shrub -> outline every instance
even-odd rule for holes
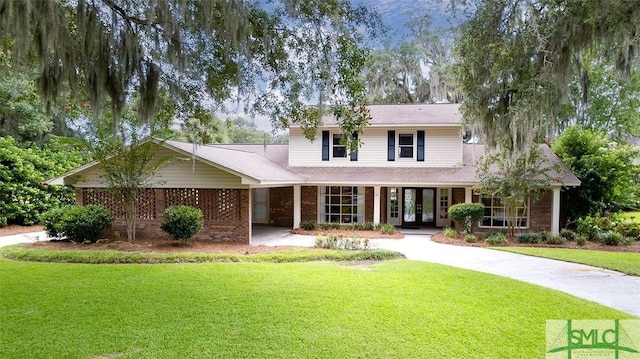
[[[345,238],[341,236],[326,236],[320,235],[316,237],[315,246],[320,248],[331,249],[358,250],[369,249],[369,239],[351,238]]]
[[[485,233],[484,231],[483,238],[485,239],[489,238],[493,236],[501,234],[500,232],[492,231],[486,231]]]
[[[394,233],[395,231],[395,226],[392,224],[386,223],[380,225],[380,229],[381,233],[390,235]]]
[[[501,234],[495,234],[493,235],[485,238],[484,242],[490,244],[494,245],[499,244],[504,244],[508,243],[508,241],[505,235]]]
[[[316,222],[308,220],[304,220],[306,221],[301,221],[300,226],[301,229],[308,231],[312,231],[316,229],[317,227],[317,226]]]
[[[588,239],[596,239],[600,231],[600,227],[599,227],[597,222],[594,217],[588,216],[583,218],[578,219],[577,224],[577,231],[579,235],[583,235]]]
[[[85,242],[95,242],[102,235],[103,231],[112,225],[113,219],[109,211],[102,206],[98,205],[90,205],[86,206],[75,205],[62,208],[57,212],[50,213],[48,220],[49,222],[47,230],[51,229],[58,237],[63,237],[70,241],[82,243]]]
[[[484,205],[477,203],[460,203],[454,205],[450,207],[448,212],[451,219],[455,221],[459,221],[463,222],[464,228],[466,233],[472,233],[472,226],[474,222],[481,220],[484,214]]]
[[[373,222],[366,222],[361,225],[362,230],[369,231],[371,231],[375,229],[375,226]]]
[[[175,240],[182,240],[183,245],[190,238],[197,233],[203,228],[203,215],[200,209],[188,206],[170,206],[165,211],[164,218],[160,224],[161,229],[166,232]]]
[[[523,243],[536,244],[541,242],[542,238],[541,234],[539,233],[529,232],[526,232],[522,233],[518,233],[516,236],[516,241],[519,243]]]
[[[628,221],[619,222],[616,228],[616,231],[626,237],[629,237],[636,240],[640,237],[640,223]]]
[[[465,237],[465,241],[468,243],[475,243],[477,239],[475,235],[473,234],[467,234]]]
[[[600,233],[598,238],[603,244],[613,246],[617,246],[624,243],[624,238],[621,234],[614,231],[605,231]]]
[[[445,227],[444,231],[444,235],[447,237],[452,238],[457,238],[457,231],[454,229],[450,227]]]
[[[564,237],[560,236],[552,236],[546,240],[546,243],[552,245],[561,245],[566,243],[566,239]]]
[[[0,228],[6,227],[8,224],[7,218],[3,216],[0,216]]]
[[[572,231],[567,229],[563,229],[562,231],[561,229],[560,236],[563,238],[567,241],[571,241],[575,239],[576,239],[576,234]]]
[[[42,225],[44,225],[46,232],[49,237],[62,237],[62,221],[61,221],[64,214],[69,208],[69,206],[64,206],[62,207],[54,208],[40,215],[40,221]]]
[[[584,246],[586,243],[586,237],[583,235],[579,235],[576,239],[576,243],[580,246]]]
[[[553,240],[553,236],[550,232],[546,231],[541,231],[540,233],[539,231],[540,238],[542,242],[548,242],[551,240]]]

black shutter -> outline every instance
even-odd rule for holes
[[[425,131],[417,131],[417,161],[424,161],[425,155]]]
[[[353,161],[357,161],[358,159],[358,152],[356,151],[350,153],[350,160]],[[356,132],[355,131],[352,135],[353,139],[357,142],[358,138],[358,133]]]
[[[395,131],[388,131],[388,161],[395,161]]]
[[[329,161],[329,131],[322,131],[322,161]]]

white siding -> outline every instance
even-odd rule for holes
[[[362,145],[358,153],[358,160],[354,162],[350,161],[349,157],[322,161],[322,128],[318,133],[316,139],[313,143],[304,138],[299,128],[290,129],[289,156],[289,166],[312,167],[319,167],[323,166],[330,167],[452,167],[462,163],[462,140],[459,126],[451,127],[419,127],[396,129],[388,128],[370,127],[366,128],[360,138]],[[387,161],[387,134],[389,130],[396,130],[396,136],[400,133],[414,133],[414,159],[397,158],[397,146],[395,161]],[[425,162],[418,162],[415,156],[417,152],[417,130],[425,130]],[[338,131],[333,129],[331,133]],[[398,142],[396,138],[396,146]]]
[[[160,169],[155,177],[153,181],[153,187],[160,188],[246,188],[249,186],[241,184],[241,178],[233,174],[198,161],[195,162],[195,169],[193,166],[193,162],[187,157],[179,155],[166,149],[162,149],[157,156],[176,156],[181,159],[172,161],[169,165]],[[97,166],[73,177],[79,180],[74,184],[78,187],[104,187],[105,185],[100,177],[100,170]]]
[[[459,128],[431,128],[426,130],[425,135],[425,164],[430,167],[450,167],[459,165],[463,162],[462,147],[462,140]]]

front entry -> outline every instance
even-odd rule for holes
[[[403,204],[403,214],[402,227],[408,227],[433,226],[435,217],[434,203],[435,201],[435,188],[403,188],[403,194],[402,198]]]

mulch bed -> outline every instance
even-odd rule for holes
[[[640,241],[636,241],[630,245],[612,246],[608,246],[598,242],[587,241],[584,246],[580,246],[573,240],[561,245],[551,245],[543,243],[537,244],[525,244],[517,243],[514,239],[510,239],[508,244],[498,245],[494,245],[485,243],[480,235],[477,235],[478,239],[475,243],[469,243],[465,241],[464,236],[460,235],[456,238],[450,238],[446,236],[441,232],[431,236],[431,240],[438,243],[448,244],[462,246],[489,247],[507,246],[516,247],[538,247],[561,248],[584,249],[618,252],[635,252],[640,253]]]

